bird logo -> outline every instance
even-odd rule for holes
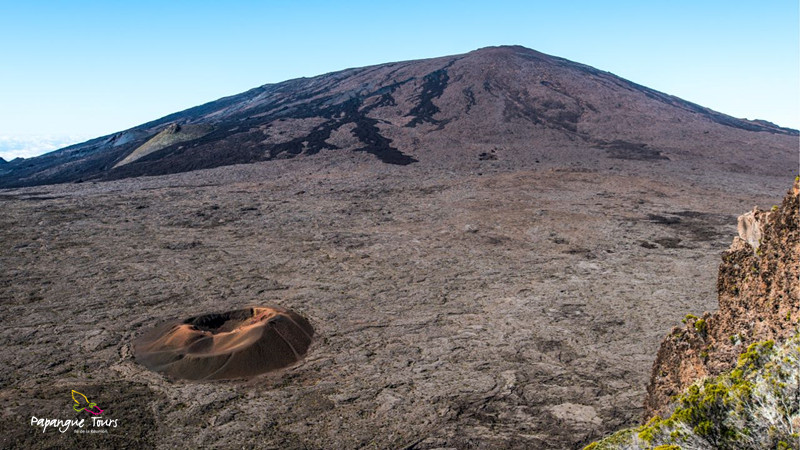
[[[85,411],[96,416],[102,414],[104,410],[99,408],[96,403],[90,402],[86,396],[78,391],[72,390],[72,398],[75,403],[72,408],[77,412]]]

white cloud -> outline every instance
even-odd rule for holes
[[[78,135],[0,135],[0,157],[8,161],[18,157],[27,158],[33,157],[77,143],[83,142],[91,138],[90,137]]]

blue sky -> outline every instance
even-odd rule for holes
[[[736,117],[767,119],[787,127],[800,128],[800,19],[797,0],[747,1],[486,1],[388,2],[366,1],[172,1],[166,2],[48,1],[0,2],[0,157],[26,156],[52,149],[35,149],[36,143],[80,140],[122,130],[176,111],[268,83],[383,62],[456,54],[491,45],[517,44],[593,66]],[[16,142],[13,154],[3,143]]]

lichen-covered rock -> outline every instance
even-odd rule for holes
[[[705,313],[701,318],[687,316],[685,327],[673,329],[669,336],[663,341],[654,364],[645,404],[647,418],[663,413],[673,397],[679,394],[700,378],[721,374],[734,368],[738,355],[752,343],[768,339],[783,340],[794,333],[800,318],[800,178],[799,176],[780,206],[768,211],[754,210],[739,218],[739,236],[722,256],[717,285],[720,310],[713,313]]]

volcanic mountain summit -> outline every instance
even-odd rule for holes
[[[0,357],[0,448],[126,447],[379,448],[578,448],[642,419],[646,395],[653,411],[690,377],[668,371],[646,391],[660,341],[688,313],[717,309],[717,268],[742,211],[776,204],[797,167],[798,132],[763,122],[736,119],[586,66],[519,47],[496,47],[457,56],[380,65],[264,86],[42,156],[0,163],[0,189],[0,205],[0,304],[4,308]],[[66,417],[71,389],[86,394],[120,425],[107,435],[47,432],[30,425],[30,417]],[[779,280],[769,261],[788,267],[796,260],[777,258],[765,226],[759,255],[743,247],[725,265],[750,277],[739,289],[723,289],[737,311],[744,293],[758,294]],[[692,340],[689,369],[726,360],[720,350],[751,341],[729,339],[734,331],[696,317],[684,329]],[[745,318],[761,330],[762,305],[785,324],[794,324],[796,309],[772,308],[771,296]],[[675,339],[673,356],[686,355],[686,341]],[[710,350],[704,336],[726,344]],[[223,383],[172,379],[226,379]]]
[[[798,132],[766,122],[736,119],[593,68],[517,46],[483,48],[463,55],[377,65],[270,84],[170,115],[113,135],[101,137],[35,158],[9,162],[0,168],[0,188],[164,174],[275,159],[364,152],[387,164],[443,164],[451,166],[468,161],[502,158],[517,163],[586,161],[601,158],[659,161],[693,161],[737,172],[759,170],[777,174],[790,153],[795,150]]]

